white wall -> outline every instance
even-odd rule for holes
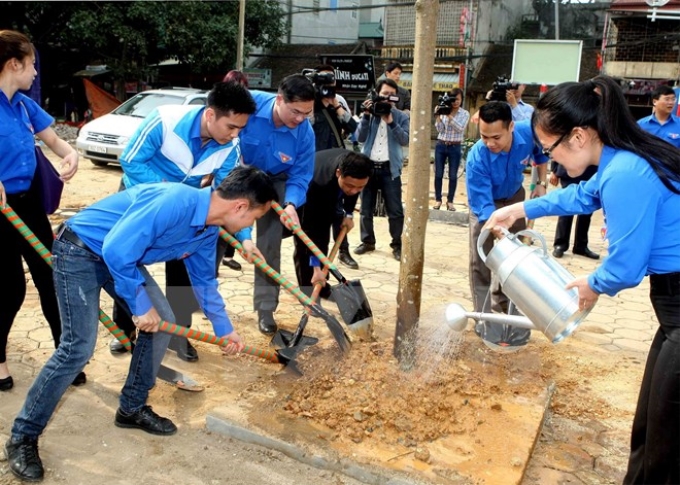
[[[310,8],[316,4],[313,0],[281,0],[283,9],[287,12],[290,5],[292,5],[292,27],[290,37],[291,44],[338,44],[355,43],[358,38],[359,12],[350,10],[329,10],[332,6],[343,7],[349,7],[358,5],[358,0],[318,0],[319,11],[313,12]]]

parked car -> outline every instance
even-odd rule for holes
[[[136,95],[119,106],[111,112],[84,125],[79,131],[76,143],[76,147],[80,155],[88,159],[97,166],[104,166],[110,163],[115,164],[120,164],[119,159],[130,139],[146,116],[156,108],[163,105],[206,105],[207,91],[181,87],[145,91]]]

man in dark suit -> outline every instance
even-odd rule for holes
[[[344,217],[342,225],[347,227],[349,232],[354,226],[353,213],[360,192],[366,186],[373,171],[373,164],[367,156],[356,152],[339,148],[317,151],[315,158],[314,174],[306,196],[306,203],[297,210],[302,229],[324,254],[328,253],[331,227],[335,218],[340,214]],[[305,294],[311,295],[315,283],[326,283],[321,263],[300,239],[296,237],[294,259],[298,284]],[[320,296],[327,296],[329,291],[326,286]]]
[[[588,248],[588,233],[592,214],[584,214],[576,216],[576,225],[573,248],[572,250],[573,254],[580,255],[593,259],[599,259],[599,255]],[[568,216],[560,216],[557,223],[554,244],[553,256],[560,259],[570,246],[571,229],[574,217],[570,215]],[[597,172],[597,166],[589,166],[582,175],[574,178],[570,177],[565,170],[559,163],[552,161],[552,174],[549,181],[551,185],[556,186],[559,181],[562,188],[588,180]]]

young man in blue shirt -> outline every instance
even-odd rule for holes
[[[199,190],[182,184],[143,184],[110,196],[81,211],[61,226],[53,247],[54,273],[63,331],[60,345],[36,378],[12,427],[11,436],[5,446],[11,472],[22,480],[40,481],[45,473],[38,452],[38,440],[69,385],[93,355],[97,334],[98,311],[101,289],[126,302],[139,333],[114,423],[117,427],[138,428],[155,435],[172,435],[178,430],[171,421],[158,415],[145,403],[153,383],[153,346],[166,347],[170,334],[157,333],[161,320],[172,321],[172,312],[166,299],[145,267],[155,263],[178,259],[184,260],[191,278],[194,292],[204,312],[212,323],[216,335],[231,340],[222,350],[229,355],[244,349],[244,343],[232,325],[219,292],[215,269],[215,251],[220,225],[233,233],[252,223],[269,210],[271,201],[277,197],[269,176],[252,167],[238,167],[213,191],[209,188]]]
[[[673,112],[677,98],[674,89],[667,85],[661,85],[652,92],[652,101],[654,109],[652,114],[638,121],[639,126],[646,131],[662,139],[680,149],[680,119],[673,114]]]
[[[491,101],[481,107],[479,114],[481,139],[471,149],[467,159],[466,177],[470,215],[470,283],[475,313],[489,310],[485,302],[489,293],[491,309],[496,312],[508,312],[508,300],[497,283],[492,286],[491,274],[479,255],[477,249],[477,242],[484,224],[495,210],[525,199],[525,191],[523,187],[524,171],[535,160],[540,180],[530,197],[544,196],[546,192],[547,164],[550,154],[550,149],[543,152],[535,142],[532,128],[529,121],[513,122],[510,104],[500,101]],[[501,325],[478,323],[475,328],[476,333],[490,344],[503,347],[526,345],[530,337],[530,331]],[[509,231],[515,233],[526,228],[526,219],[518,219]],[[493,238],[489,237],[484,244],[484,253],[488,253],[493,247]]]
[[[314,111],[315,89],[311,81],[302,75],[294,74],[283,79],[276,94],[257,91],[250,91],[258,107],[240,134],[242,158],[245,164],[260,168],[271,176],[286,214],[295,224],[299,224],[296,208],[304,204],[308,187],[312,177],[314,166],[315,142],[314,134],[308,118]],[[247,252],[258,250],[271,267],[280,272],[280,251],[284,228],[283,224],[284,218],[272,211],[257,221],[257,248],[253,245],[250,227],[237,235]],[[278,328],[272,313],[277,309],[280,286],[260,270],[255,270],[254,308],[258,313],[258,327],[263,334],[274,334]]]

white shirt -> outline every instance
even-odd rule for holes
[[[387,123],[382,119],[381,119],[374,143],[373,144],[369,158],[374,161],[377,162],[389,161],[389,154],[387,132]]]

